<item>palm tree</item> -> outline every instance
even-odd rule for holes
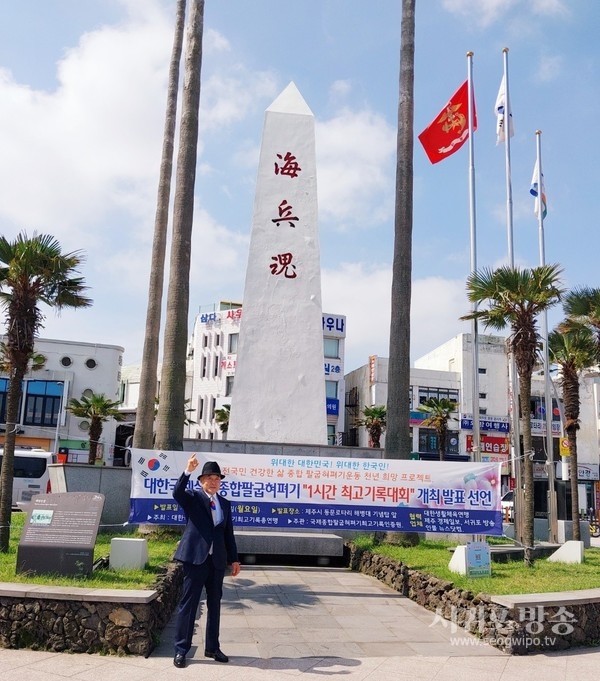
[[[200,96],[204,7],[204,0],[192,0],[186,42],[185,71],[181,122],[173,216],[173,230],[170,261],[170,271],[165,326],[159,409],[156,421],[156,447],[166,450],[182,450],[183,444],[184,412],[188,329],[189,279],[198,135],[198,119]]]
[[[116,421],[122,421],[125,416],[118,411],[119,402],[110,400],[103,394],[92,393],[90,396],[82,395],[81,400],[75,398],[71,398],[66,408],[73,416],[86,419],[90,421],[89,434],[89,449],[88,464],[93,465],[96,460],[96,456],[99,443],[103,428],[103,423],[112,418]]]
[[[584,324],[592,330],[596,338],[598,359],[600,359],[600,288],[580,287],[570,291],[564,296],[563,305],[563,309],[567,319],[565,324],[575,323]]]
[[[579,429],[580,401],[580,378],[582,371],[591,367],[597,362],[597,345],[592,330],[586,326],[572,323],[567,325],[560,325],[558,329],[550,333],[548,339],[550,361],[560,367],[559,383],[562,387],[565,419],[564,428],[568,442],[569,450],[571,501],[573,532],[573,539],[578,542],[581,538],[580,526],[577,470],[578,472],[577,433]]]
[[[86,289],[83,278],[74,275],[83,261],[81,252],[62,253],[59,242],[52,236],[20,233],[13,242],[0,235],[0,301],[5,311],[6,328],[5,357],[9,371],[9,382],[6,411],[6,431],[2,469],[0,475],[0,551],[8,552],[11,513],[16,433],[19,420],[18,408],[22,393],[22,382],[35,355],[34,343],[44,319],[40,304],[45,304],[56,309],[87,307],[93,302],[83,294]]]
[[[558,265],[542,265],[531,269],[506,266],[493,270],[486,269],[471,273],[467,280],[468,301],[478,304],[475,311],[460,318],[464,320],[477,319],[483,321],[485,327],[500,330],[510,327],[508,343],[515,360],[519,382],[520,421],[523,444],[523,487],[524,501],[522,505],[524,556],[525,565],[533,566],[534,524],[533,454],[530,416],[531,378],[537,360],[540,338],[537,323],[538,315],[558,303],[563,293],[560,283],[561,270]]]
[[[457,407],[457,403],[446,398],[430,398],[416,408],[419,411],[428,414],[427,418],[423,420],[421,425],[425,427],[430,427],[435,430],[437,437],[438,450],[440,462],[444,460],[444,455],[447,450],[448,426],[449,420],[457,420],[453,415]]]
[[[28,372],[30,373],[44,369],[47,359],[43,354],[34,352],[28,364]],[[4,342],[0,342],[0,373],[10,374],[10,363],[8,357],[8,350],[6,345]]]
[[[387,425],[386,416],[386,407],[382,405],[365,406],[361,413],[364,415],[362,419],[357,420],[356,425],[365,427],[369,435],[370,446],[374,448],[380,448],[380,439],[382,434],[386,429]]]
[[[186,0],[178,0],[177,4],[175,34],[170,63],[167,96],[167,103],[155,220],[149,285],[145,335],[140,378],[139,397],[136,413],[136,424],[132,443],[135,448],[149,449],[153,448],[154,430],[154,404],[153,399],[157,393],[157,375],[164,267],[172,170],[179,80],[179,68],[183,41]]]
[[[397,459],[410,459],[411,450],[410,431],[410,405],[409,401],[410,379],[410,321],[412,258],[413,182],[414,74],[415,28],[415,0],[402,0],[398,118],[394,244],[392,275],[387,414],[390,420],[385,445],[384,458]]]
[[[230,411],[231,404],[224,404],[222,408],[215,410],[215,419],[222,433],[227,433],[229,425]]]

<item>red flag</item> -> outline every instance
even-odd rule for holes
[[[434,120],[418,137],[431,163],[436,163],[446,158],[456,152],[462,146],[469,136],[468,105],[468,81],[465,81],[452,97]],[[473,130],[477,130],[477,120],[474,99],[473,102]]]

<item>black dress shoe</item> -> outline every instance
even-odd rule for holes
[[[173,661],[174,666],[178,668],[185,668],[186,666],[186,659],[184,655],[180,654],[176,654]]]
[[[215,650],[217,651],[212,652],[205,650],[205,657],[213,658],[217,662],[225,663],[229,662],[228,656],[223,653],[220,649]]]

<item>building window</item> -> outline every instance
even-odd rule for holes
[[[207,361],[208,361],[206,356],[202,356],[201,371],[201,376],[202,378],[206,378],[207,374]]]
[[[215,347],[219,347],[220,345],[220,335],[218,332],[215,336]]]
[[[226,397],[231,396],[233,387],[234,380],[234,376],[227,376],[226,378],[225,391],[225,395]]]
[[[530,404],[531,418],[539,420],[546,420],[545,397],[541,396],[532,396]],[[560,421],[560,411],[557,403],[555,399],[552,399],[552,421]]]
[[[207,334],[203,334],[202,342],[202,346],[205,348],[209,347],[208,346],[208,336]]]
[[[95,359],[91,358],[85,361],[85,365],[89,370],[94,369],[97,367],[97,363]]]
[[[458,389],[451,389],[420,386],[418,390],[419,392],[419,404],[424,404],[430,399],[447,399],[458,404],[459,398],[459,393]]]
[[[211,397],[210,419],[208,420],[213,420],[215,416],[216,403],[216,399],[213,395],[213,397]]]
[[[487,369],[485,368],[479,367],[478,369],[478,373],[481,374],[487,374]]]
[[[419,452],[428,453],[438,453],[438,439],[435,429],[419,428]],[[453,431],[448,431],[447,440],[447,453],[459,454],[458,433]]]
[[[238,350],[239,333],[229,334],[228,341],[228,354],[237,354]]]
[[[336,428],[335,424],[328,424],[327,427],[327,435],[328,445],[332,446],[336,445]]]
[[[204,406],[204,401],[202,397],[198,397],[198,407],[199,421],[202,421],[204,416],[204,410],[203,412]]]
[[[339,347],[340,339],[336,338],[324,338],[324,358],[340,358]]]
[[[27,381],[26,388],[24,425],[30,425],[54,427],[57,425],[58,418],[63,389],[63,383],[55,381]]]
[[[60,361],[61,365],[65,367],[68,367],[72,365],[72,360],[71,358],[67,356],[63,356]]]
[[[480,392],[479,394],[479,398],[482,399],[486,399],[487,397],[487,393],[483,392]]]
[[[213,370],[214,377],[217,377],[219,374],[220,362],[218,354],[214,359],[214,372]]]
[[[6,405],[8,388],[9,380],[4,378],[0,380],[0,422],[5,424],[6,420]]]
[[[479,410],[479,414],[482,415],[487,415],[487,408],[480,408]]]
[[[338,399],[338,381],[325,381],[326,393],[326,398]]]

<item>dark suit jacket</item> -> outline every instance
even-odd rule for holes
[[[230,501],[217,494],[223,515],[223,521],[216,526],[214,525],[208,497],[203,491],[188,489],[189,476],[183,473],[178,480],[173,491],[173,497],[180,504],[184,511],[187,519],[185,530],[174,555],[175,560],[192,563],[198,565],[204,563],[209,555],[211,544],[213,548],[212,560],[216,568],[224,570],[228,564],[238,561],[237,549],[233,529]]]

